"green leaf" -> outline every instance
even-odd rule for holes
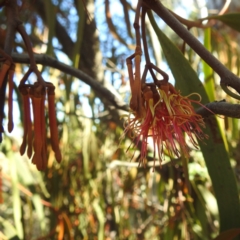
[[[27,186],[34,185],[36,182],[33,176],[28,164],[22,158],[21,161],[16,161],[17,174],[19,179],[19,182],[25,186]]]
[[[46,221],[44,212],[44,208],[42,204],[41,199],[39,194],[35,194],[32,196],[32,200],[36,210],[36,214],[40,223],[40,226],[42,231],[46,230]]]
[[[199,141],[199,145],[201,149],[209,174],[211,178],[218,206],[220,222],[220,232],[233,228],[237,228],[240,227],[240,206],[236,182],[234,176],[230,163],[230,160],[223,141],[218,123],[215,117],[212,117],[206,120],[206,129],[203,131],[210,137],[204,141]],[[200,94],[202,98],[202,102],[205,103],[209,101],[206,93],[201,82],[187,60],[179,50],[165,35],[158,27],[153,17],[152,13],[148,10],[148,16],[161,44],[165,56],[176,82],[176,87],[180,89],[183,95],[187,95],[191,93],[196,92]]]
[[[180,51],[163,33],[158,27],[155,21],[154,22],[152,21],[150,16],[149,15],[150,20],[159,40],[162,47],[163,52],[166,58],[168,64],[170,68],[175,79],[175,85],[177,89],[180,89],[182,95],[185,96],[189,94],[194,92],[198,92],[201,95],[203,104],[204,103],[208,103],[209,101],[203,85],[202,83],[197,76],[195,71],[192,68],[187,60]]]
[[[212,215],[216,216],[217,214],[217,205],[216,200],[214,196],[212,194],[204,185],[200,184],[196,184],[196,186],[204,200],[206,208],[207,208]]]
[[[210,235],[208,227],[208,218],[206,212],[207,206],[203,198],[200,193],[199,189],[198,189],[196,184],[195,181],[192,181],[192,186],[196,194],[196,196],[194,199],[195,213],[197,218],[201,225],[201,233],[202,235],[200,239],[209,239],[209,235]]]
[[[215,238],[213,239],[216,240],[231,240],[240,234],[240,228],[235,228],[237,229],[231,229],[224,232],[223,232]]]
[[[44,1],[44,5],[46,14],[46,21],[48,28],[48,41],[47,50],[47,54],[52,55],[53,55],[53,45],[52,41],[55,34],[55,15],[54,17],[52,16],[56,14],[56,6],[53,5],[51,1]]]
[[[86,15],[86,11],[84,6],[84,2],[82,1],[78,1],[77,7],[77,11],[78,11],[80,17],[78,21],[77,28],[77,36],[78,36],[75,43],[73,53],[73,63],[75,68],[77,68],[79,67],[80,57],[80,51],[83,39],[84,29]]]
[[[234,140],[238,140],[239,138],[239,129],[238,127],[239,123],[239,119],[235,118],[231,118],[233,119],[229,119],[227,120],[231,121],[232,129],[232,137]]]
[[[99,222],[98,238],[99,240],[103,240],[104,238],[104,221],[105,219],[103,211],[98,200],[99,199],[95,199],[93,202],[93,208],[95,212]]]
[[[22,239],[23,237],[23,228],[21,218],[22,218],[21,201],[19,188],[18,186],[19,180],[17,175],[16,160],[17,159],[16,154],[9,153],[8,156],[8,157],[10,164],[11,170],[12,188],[13,209],[13,211],[14,221],[17,233],[19,238]]]
[[[204,75],[204,81],[205,89],[209,98],[210,101],[214,101],[215,99],[215,95],[214,88],[215,88],[214,84],[213,71],[211,67],[204,61],[202,60],[203,71]],[[209,51],[211,51],[211,28],[208,28],[204,30],[204,47]]]
[[[211,16],[206,19],[214,19],[222,21],[224,23],[233,29],[239,32],[240,32],[240,13],[228,13],[230,14],[226,14],[217,16]]]
[[[6,220],[0,216],[0,229],[4,230],[3,231],[3,233],[7,239],[15,240],[19,240],[20,238],[18,237],[16,229],[14,227],[11,222]]]

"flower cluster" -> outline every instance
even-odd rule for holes
[[[153,83],[147,84],[146,83],[142,84],[141,97],[141,104],[139,113],[134,112],[130,114],[125,131],[125,133],[130,130],[134,132],[135,143],[136,147],[141,141],[141,162],[146,159],[149,140],[152,139],[154,151],[154,158],[156,152],[161,163],[165,153],[172,157],[179,157],[182,155],[189,157],[189,150],[184,136],[187,135],[194,147],[198,147],[197,139],[201,140],[207,136],[202,132],[200,126],[204,128],[205,124],[201,116],[196,114],[191,103],[193,102],[198,103],[198,101],[192,100],[188,97],[183,97],[170,83],[167,82],[157,85]]]
[[[55,94],[54,91],[55,87],[50,83],[44,82],[44,84],[39,84],[41,83],[37,82],[33,85],[27,84],[20,84],[19,89],[23,98],[24,124],[24,132],[23,141],[20,148],[20,154],[23,155],[26,151],[27,147],[27,154],[30,159],[32,156],[32,163],[36,165],[38,170],[44,170],[47,166],[47,152],[46,135],[45,112],[45,106],[46,94],[47,96],[48,104],[49,122],[52,148],[55,153],[56,160],[60,163],[62,159],[58,144],[58,133],[56,116],[54,98]],[[32,103],[32,109],[34,122],[32,125],[31,115],[30,98]]]
[[[54,98],[54,87],[52,83],[45,82],[40,72],[37,67],[30,39],[24,28],[16,16],[13,21],[9,21],[14,25],[15,30],[21,35],[29,57],[30,64],[27,72],[23,76],[20,82],[19,89],[23,98],[24,122],[24,132],[23,141],[20,148],[21,156],[25,153],[27,148],[27,154],[29,158],[32,158],[32,162],[37,166],[38,170],[44,170],[47,166],[47,148],[46,137],[45,114],[45,102],[46,94],[48,100],[49,120],[52,148],[55,153],[56,160],[60,163],[62,156],[58,144],[58,134]],[[11,56],[6,52],[11,52],[12,47],[10,43],[5,44],[5,48],[3,51],[0,47],[0,93],[0,144],[2,141],[2,133],[4,133],[3,123],[6,86],[8,82],[8,130],[10,133],[13,129],[13,98],[14,78],[15,64]],[[32,73],[36,74],[37,80],[33,85],[26,83]],[[32,125],[31,112],[33,113],[34,120]],[[10,38],[14,36],[14,31],[9,35],[13,34]],[[10,40],[7,37],[6,41]]]

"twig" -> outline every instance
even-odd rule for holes
[[[206,118],[210,116],[214,113],[218,115],[223,115],[227,117],[238,118],[240,118],[240,105],[238,104],[232,104],[225,102],[225,100],[218,102],[214,102],[206,104],[205,107],[202,107],[196,110],[196,113],[201,115],[204,118]]]
[[[178,15],[169,9],[167,10],[183,24],[189,29],[193,27],[202,28],[206,28],[211,27],[214,23],[216,21],[213,21],[207,17],[201,18],[194,21],[183,18]],[[231,0],[227,0],[222,8],[217,15],[223,15],[227,10],[231,2]],[[206,24],[201,23],[206,20],[211,20]]]
[[[130,49],[134,49],[135,46],[127,44],[125,40],[126,39],[124,39],[118,34],[116,29],[113,23],[110,11],[110,7],[109,4],[110,6],[109,0],[105,0],[105,11],[106,21],[109,28],[110,32],[115,39],[116,39]]]
[[[146,63],[146,64],[150,64],[151,63],[150,58],[148,51],[148,48],[146,36],[147,35],[146,33],[145,26],[146,28],[145,24],[146,8],[144,7],[142,7],[141,25],[142,35],[143,47]]]
[[[32,48],[32,47],[29,36],[27,34],[25,28],[21,25],[23,24],[19,24],[17,27],[18,32],[19,32],[23,39],[27,50],[28,52],[30,62],[30,66],[28,71],[24,78],[22,80],[20,84],[24,84],[27,79],[27,78],[31,72],[34,72],[36,74],[38,82],[39,81],[44,87],[46,84],[44,80],[41,75],[41,74],[38,69],[34,58],[34,54]]]
[[[163,81],[164,83],[168,82],[168,75],[163,71],[157,67],[152,63],[151,63],[149,54],[148,50],[148,46],[146,36],[145,15],[146,17],[147,8],[143,6],[142,9],[141,23],[142,37],[144,53],[146,62],[145,69],[142,79],[142,83],[145,83],[145,80],[148,69],[153,79],[155,84],[156,84],[159,82],[156,76],[153,71],[153,69],[163,76]]]
[[[87,84],[92,87],[92,88],[100,97],[105,99],[114,106],[119,109],[123,110],[128,111],[128,107],[127,104],[109,90],[107,89],[97,81],[85,73],[66,64],[62,63],[55,59],[46,55],[42,54],[34,54],[34,57],[37,64],[41,64],[47,66],[52,67],[61,71],[67,74],[69,74],[79,79],[80,79]],[[15,63],[30,63],[30,60],[28,55],[24,54],[17,54],[15,53],[11,55]]]
[[[231,0],[226,0],[226,1],[224,5],[218,14],[219,15],[223,15],[228,9],[231,2]]]
[[[107,89],[97,81],[86,74],[80,70],[74,68],[58,61],[58,60],[43,54],[35,54],[34,56],[36,63],[55,68],[67,74],[69,74],[81,80],[93,88],[102,98],[106,100],[118,109],[122,109],[123,110],[128,111],[128,107],[126,103],[122,100],[116,96],[109,90]],[[213,115],[213,113],[230,117],[236,118],[240,118],[240,104],[234,104],[228,103],[224,101],[216,102],[209,103],[204,106],[207,108],[201,107],[196,112],[204,117],[204,118]],[[30,63],[29,55],[23,54],[17,54],[12,54],[12,59],[17,63]],[[210,109],[212,111],[208,111],[206,108]]]
[[[221,80],[221,85],[230,86],[235,89],[239,94],[240,92],[240,78],[239,78],[229,70],[216,58],[208,51],[203,46],[182,24],[164,7],[160,1],[150,0],[143,0],[143,4],[154,11],[165,21],[167,25],[173,29],[195,52],[218,74],[220,76]]]

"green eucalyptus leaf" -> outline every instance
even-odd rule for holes
[[[217,16],[211,16],[206,19],[214,19],[219,20],[233,29],[239,32],[240,32],[240,13],[228,13],[230,14],[226,14]]]
[[[199,145],[201,149],[209,174],[211,178],[218,206],[220,222],[220,232],[233,228],[237,228],[240,227],[240,206],[236,182],[234,176],[230,163],[230,159],[226,150],[218,123],[215,117],[212,117],[206,120],[206,127],[204,131],[209,137],[203,141],[199,141]],[[158,37],[168,64],[172,72],[176,82],[176,87],[181,90],[183,96],[196,92],[201,95],[203,104],[204,103],[208,102],[208,98],[204,88],[201,82],[187,60],[180,51],[162,31],[158,27],[153,17],[152,13],[148,10],[148,15],[151,23]]]
[[[0,216],[0,229],[3,231],[4,237],[7,237],[7,239],[16,240],[20,240],[20,239],[17,234],[16,228],[13,226],[11,222],[5,219]]]
[[[32,200],[36,211],[36,214],[40,223],[40,226],[42,231],[46,230],[46,221],[45,217],[44,208],[42,204],[40,195],[39,194],[35,194],[32,196]]]
[[[153,27],[157,35],[159,40],[162,47],[163,52],[166,58],[168,64],[170,68],[175,79],[175,87],[179,90],[180,90],[182,95],[185,96],[191,94],[189,93],[197,92],[201,95],[202,99],[202,102],[205,103],[209,102],[208,98],[203,85],[199,78],[197,76],[195,71],[193,70],[188,61],[183,55],[180,51],[165,35],[158,27],[158,26],[151,21]]]
[[[212,68],[204,61],[202,60],[203,69],[204,77],[204,81],[205,89],[209,98],[210,101],[214,101],[215,99],[215,90],[213,72]],[[204,47],[209,51],[211,51],[211,28],[208,28],[204,30]]]
[[[8,157],[10,164],[11,170],[10,174],[12,181],[12,194],[13,208],[13,212],[14,222],[16,229],[18,237],[21,239],[23,238],[23,227],[21,219],[22,217],[21,203],[20,192],[18,185],[19,184],[19,180],[17,174],[16,162],[17,160],[17,154],[10,153],[9,152]]]

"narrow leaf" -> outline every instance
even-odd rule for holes
[[[211,67],[204,61],[202,59],[202,64],[203,68],[205,88],[206,91],[210,101],[214,101],[215,100],[214,85],[213,71]],[[204,30],[204,46],[207,50],[211,51],[211,28],[208,28]]]
[[[35,194],[32,196],[32,200],[36,211],[36,214],[40,223],[40,227],[42,231],[45,231],[46,229],[46,221],[44,212],[44,208],[42,204],[41,199],[39,194]]]
[[[73,59],[74,67],[77,68],[79,67],[80,57],[80,52],[82,44],[82,43],[84,36],[84,28],[86,16],[86,12],[84,4],[85,4],[84,1],[76,1],[76,8],[78,13],[80,17],[78,21],[77,28],[77,38],[74,47],[73,55]]]
[[[0,230],[1,228],[0,234],[2,230],[5,238],[6,237],[8,238],[6,239],[16,240],[20,240],[20,238],[18,237],[16,229],[14,227],[10,221],[6,220],[0,216]]]
[[[225,148],[218,124],[215,117],[213,117],[206,120],[206,126],[205,133],[210,137],[203,142],[199,140],[199,144],[208,169],[209,174],[211,178],[218,206],[220,221],[220,232],[233,228],[237,228],[240,227],[240,207],[237,186],[231,166],[228,154]],[[148,11],[149,18],[161,44],[164,53],[169,66],[172,72],[176,82],[176,87],[180,89],[183,95],[187,95],[191,93],[196,92],[200,94],[202,98],[202,102],[205,103],[209,101],[206,93],[201,82],[192,68],[189,63],[178,49],[164,34],[158,27],[153,17],[152,13]]]
[[[170,68],[175,79],[175,84],[176,88],[181,90],[181,94],[184,96],[194,92],[198,92],[201,96],[202,98],[202,102],[205,103],[209,102],[208,98],[203,85],[201,81],[199,79],[187,60],[180,51],[165,35],[158,27],[155,21],[152,15],[152,17],[148,15],[151,23],[157,35],[159,40],[162,47],[163,52],[166,58],[168,64]],[[150,13],[149,11],[148,14]]]
[[[230,14],[226,14],[217,16],[211,16],[206,19],[214,19],[222,21],[224,23],[233,29],[239,32],[240,32],[240,23],[239,25],[240,19],[240,13],[228,13]]]
[[[12,188],[13,208],[14,223],[16,228],[17,233],[19,238],[22,239],[23,237],[23,228],[21,220],[22,216],[21,205],[20,192],[18,186],[19,181],[18,179],[16,165],[16,155],[10,154],[9,152],[8,159],[10,160],[11,166],[11,170]]]
[[[130,9],[129,3],[125,0],[120,0],[121,3],[123,8],[125,22],[126,24],[128,34],[130,38],[133,38],[133,35],[131,29],[131,24],[129,16],[129,7]]]

